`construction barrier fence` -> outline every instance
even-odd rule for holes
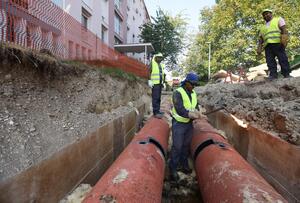
[[[147,67],[142,63],[133,58],[131,58],[116,51],[103,42],[99,37],[86,28],[74,18],[50,0],[0,0],[0,41],[2,42],[16,44],[26,48],[37,50],[46,49],[55,55],[63,59],[74,60],[81,60],[100,66],[109,66],[119,68],[127,72],[129,72],[141,77],[147,77]]]

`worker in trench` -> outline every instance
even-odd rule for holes
[[[179,168],[183,173],[188,174],[192,172],[189,166],[188,161],[189,154],[193,131],[193,120],[200,118],[204,116],[200,110],[198,104],[196,92],[195,93],[194,88],[199,82],[199,76],[194,73],[188,73],[185,79],[181,82],[181,86],[173,92],[172,125],[172,145],[170,155],[169,167],[170,177],[172,181],[178,181],[179,177],[177,171]]]
[[[148,80],[148,84],[149,86],[152,90],[152,104],[153,114],[155,118],[159,118],[160,119],[162,118],[164,113],[160,111],[161,98],[161,94],[163,86],[163,84],[165,81],[165,74],[164,72],[165,64],[162,63],[163,57],[164,56],[160,53],[154,55],[151,61],[149,69],[150,80]]]
[[[278,76],[277,71],[277,63],[275,57],[277,57],[281,68],[281,74],[286,78],[290,77],[290,69],[289,65],[288,58],[285,51],[288,41],[288,33],[286,27],[286,23],[282,17],[272,17],[272,10],[268,9],[263,9],[262,15],[266,23],[261,27],[257,51],[257,55],[261,55],[264,46],[265,52],[266,62],[268,67],[269,73],[269,80],[277,79]]]

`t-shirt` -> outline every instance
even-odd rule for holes
[[[278,26],[281,27],[285,25],[286,24],[284,19],[281,17],[280,16]],[[270,25],[270,23],[271,21],[267,22],[266,21],[266,26],[269,27]]]

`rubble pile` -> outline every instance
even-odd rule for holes
[[[238,118],[246,122],[259,127],[266,131],[270,132],[295,145],[300,145],[300,77],[294,78],[279,79],[272,81],[262,81],[233,84],[227,84],[223,83],[207,85],[196,89],[199,95],[199,99],[202,104],[203,105],[209,108],[217,108],[223,106],[232,114]]]

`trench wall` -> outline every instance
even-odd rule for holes
[[[125,115],[119,116],[112,121],[100,127],[94,132],[71,144],[64,148],[47,159],[15,176],[1,183],[0,184],[0,202],[10,203],[27,202],[37,202],[50,203],[57,202],[74,189],[81,183],[86,183],[94,185],[106,170],[113,162],[133,138],[140,126],[145,112],[145,104],[138,106],[138,115],[135,110],[130,112]]]
[[[209,120],[214,127],[225,132],[229,141],[238,152],[280,193],[280,194],[290,202],[300,202],[300,147],[289,143],[277,137],[254,126],[248,125],[247,127],[243,127],[238,124],[232,116],[223,112],[218,112],[209,116]]]

